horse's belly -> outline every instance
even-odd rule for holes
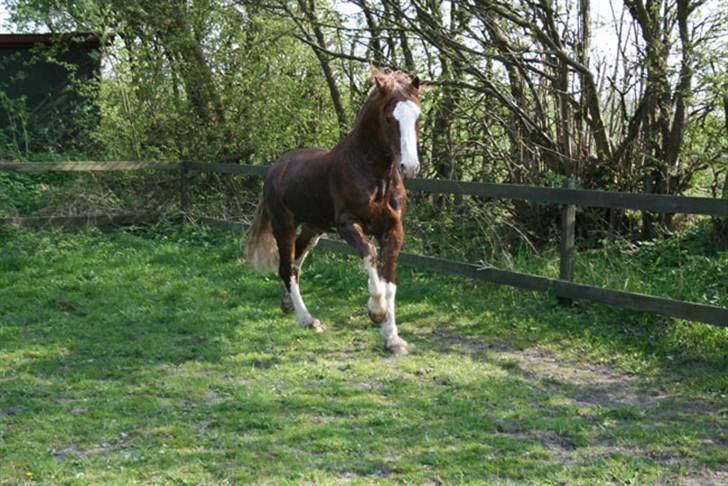
[[[333,227],[334,219],[334,208],[333,203],[325,198],[317,198],[311,195],[310,197],[300,198],[290,204],[289,209],[293,212],[296,224],[304,224],[322,230],[328,230]]]

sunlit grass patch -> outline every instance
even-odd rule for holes
[[[725,427],[726,362],[717,353],[728,341],[724,331],[584,304],[572,309],[559,306],[548,296],[400,268],[398,314],[402,335],[415,346],[410,357],[388,356],[366,314],[366,277],[354,259],[314,252],[303,271],[302,289],[309,308],[329,326],[323,335],[308,332],[279,311],[279,283],[239,265],[238,242],[227,234],[173,226],[164,230],[88,231],[78,233],[1,230],[0,275],[0,482],[156,483],[313,482],[560,482],[578,484],[720,479],[726,460]]]

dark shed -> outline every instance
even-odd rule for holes
[[[100,41],[97,35],[85,33],[68,34],[0,34],[0,156],[31,152],[60,153],[79,149],[88,130],[94,126],[98,119],[98,110],[96,106],[97,84],[91,81],[99,78],[100,72]]]

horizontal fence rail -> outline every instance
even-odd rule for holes
[[[36,162],[26,163],[16,163],[0,162],[0,171],[15,172],[37,172],[60,171],[119,171],[142,170],[180,170],[183,165],[181,161],[137,162],[125,161],[111,161],[107,162],[56,162],[40,163]]]
[[[407,189],[418,192],[468,195],[495,198],[503,198],[561,205],[572,204],[578,206],[624,209],[648,210],[658,212],[696,214],[719,216],[728,216],[728,200],[700,197],[676,196],[602,191],[506,184],[472,182],[449,180],[415,178],[405,181]],[[269,166],[261,165],[242,165],[227,163],[215,163],[183,162],[184,167],[191,172],[211,172],[240,175],[264,176]]]
[[[699,321],[719,325],[728,325],[728,310],[720,307],[651,296],[647,295],[602,288],[534,275],[479,266],[477,265],[406,253],[401,253],[399,259],[402,264],[444,273],[535,291],[552,293],[557,296],[569,299],[584,299],[627,309],[668,315],[694,321]],[[342,241],[322,239],[320,243],[324,248],[338,252],[354,255],[355,251]]]
[[[243,165],[228,163],[216,163],[194,162],[184,162],[183,165],[184,169],[194,172],[220,173],[234,175],[259,176],[263,177],[267,172],[269,166],[265,165]]]
[[[499,184],[441,180],[413,179],[405,182],[408,189],[421,192],[470,195],[488,198],[505,198],[560,205],[563,209],[562,234],[562,258],[570,260],[562,263],[562,279],[557,279],[407,253],[400,254],[400,263],[420,268],[530,290],[551,293],[562,299],[583,299],[622,308],[664,315],[728,327],[728,308],[689,302],[575,283],[571,281],[569,267],[572,263],[573,245],[567,244],[573,236],[574,206],[647,210],[659,212],[728,216],[728,200],[705,198],[583,190],[571,188],[553,188],[508,184]],[[180,200],[182,210],[186,213],[190,173],[198,172],[260,177],[266,174],[268,166],[185,161],[135,162],[116,161],[112,162],[10,163],[0,162],[0,171],[29,172],[62,171],[177,170],[181,173]],[[132,213],[107,216],[103,215],[39,218],[0,218],[0,224],[17,224],[30,227],[40,227],[51,225],[78,227],[91,225],[104,226],[153,222],[155,215]],[[247,227],[244,223],[210,218],[199,218],[202,223],[240,232]],[[355,253],[343,241],[321,239],[320,246],[334,252],[350,254]]]
[[[420,192],[468,195],[490,198],[505,198],[550,204],[622,209],[646,210],[658,212],[696,214],[715,216],[728,216],[728,200],[715,198],[629,193],[565,188],[556,188],[524,185],[487,183],[447,180],[414,178],[405,182],[409,190]],[[0,171],[26,172],[75,171],[164,170],[185,170],[191,172],[219,173],[246,176],[264,176],[269,166],[264,165],[244,165],[228,163],[185,161],[134,162],[120,161],[104,162],[20,163],[0,162]]]
[[[668,213],[679,213],[724,216],[728,215],[728,200],[710,198],[615,192],[561,188],[554,188],[509,184],[482,183],[447,180],[414,179],[406,183],[408,189],[425,192],[470,195],[485,197],[505,198],[552,204],[622,209],[634,209]]]
[[[159,215],[151,213],[135,212],[127,212],[116,214],[100,214],[44,217],[0,217],[0,225],[13,225],[33,229],[56,226],[70,228],[77,228],[93,226],[96,227],[108,227],[128,225],[156,223],[159,219]]]

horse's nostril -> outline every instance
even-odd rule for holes
[[[405,167],[404,163],[401,163],[400,166],[400,170],[403,171],[405,170]]]

